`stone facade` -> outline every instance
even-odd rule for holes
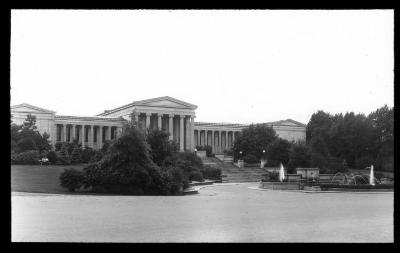
[[[54,111],[49,110],[27,104],[16,105],[11,107],[12,122],[18,124],[22,124],[28,114],[36,115],[37,119],[37,124],[38,130],[42,133],[47,132],[50,136],[51,141],[53,145],[59,141],[66,141],[71,142],[75,139],[87,146],[96,149],[100,149],[104,141],[114,139],[121,133],[124,122],[130,119],[130,115],[133,113],[140,129],[161,129],[170,133],[170,139],[179,143],[180,151],[189,150],[193,151],[196,146],[201,146],[208,145],[212,146],[214,153],[220,153],[231,148],[239,132],[249,125],[238,124],[194,122],[197,106],[171,97],[162,97],[138,101],[110,110],[106,110],[96,116],[90,117],[66,116],[57,115]],[[283,138],[292,141],[305,140],[306,129],[305,125],[290,119],[266,123],[274,128],[278,135]]]

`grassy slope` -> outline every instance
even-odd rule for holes
[[[65,168],[74,168],[79,170],[83,169],[87,165],[83,164],[77,165],[70,165],[66,166],[52,165],[45,166],[35,165],[11,165],[11,191],[18,192],[28,192],[51,193],[65,193],[68,191],[60,186],[59,176],[63,172]]]

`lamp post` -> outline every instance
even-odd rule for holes
[[[260,168],[263,168],[265,164],[265,149],[262,150],[262,155],[260,163]]]
[[[241,160],[242,156],[242,151],[239,152],[239,157],[238,162],[240,169],[242,167],[243,161]]]
[[[196,157],[197,155],[197,148],[195,148],[194,150],[195,152]]]

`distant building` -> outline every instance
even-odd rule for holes
[[[211,145],[214,153],[219,153],[231,148],[238,133],[250,125],[223,123],[214,123],[194,122],[197,106],[171,97],[166,96],[156,98],[138,101],[109,110],[106,110],[96,116],[85,117],[75,116],[56,115],[56,112],[24,103],[19,105],[11,106],[12,122],[18,124],[22,124],[28,114],[36,115],[37,120],[36,125],[41,133],[47,132],[53,145],[57,142],[71,142],[75,139],[82,143],[82,146],[86,146],[96,149],[101,149],[103,141],[115,139],[122,130],[123,123],[129,120],[130,115],[134,112],[139,128],[143,129],[147,128],[164,130],[170,133],[170,139],[178,142],[180,146],[180,151],[189,150],[193,150],[197,146]],[[290,119],[280,121],[264,123],[271,126],[281,138],[291,141],[305,140],[306,130],[306,125]]]

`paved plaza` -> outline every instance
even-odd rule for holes
[[[200,188],[199,194],[182,196],[132,196],[74,195],[28,193],[12,192],[12,241],[69,242],[393,242],[393,192],[385,193],[308,193],[289,191],[256,190],[257,183],[247,183],[245,184],[219,184]]]

